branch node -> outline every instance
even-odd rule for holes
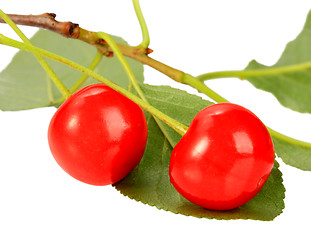
[[[49,18],[52,18],[54,21],[56,17],[56,14],[54,13],[45,13],[41,15],[44,17],[45,16]]]
[[[146,55],[150,55],[149,54],[153,53],[153,50],[149,48],[147,48],[146,51]]]
[[[106,55],[104,56],[109,57],[113,57],[114,55],[115,54],[111,51],[106,52]]]

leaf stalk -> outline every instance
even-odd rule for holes
[[[133,0],[133,4],[137,18],[138,18],[142,33],[142,37],[143,37],[141,44],[137,47],[140,47],[146,50],[148,47],[150,43],[149,31],[148,30],[145,19],[144,18],[140,7],[139,0]]]
[[[274,67],[261,69],[253,70],[248,70],[226,71],[222,71],[206,73],[198,76],[197,77],[199,80],[204,81],[213,79],[226,78],[231,78],[233,77],[238,78],[242,80],[249,77],[256,77],[267,76],[278,75],[293,72],[302,71],[311,68],[311,61],[307,62],[306,62],[298,64],[289,65],[281,67]]]

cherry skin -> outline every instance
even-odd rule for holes
[[[191,202],[205,208],[216,210],[227,210],[239,207],[247,202],[255,196],[262,188],[271,173],[275,158],[273,143],[268,131],[262,122],[251,112],[245,108],[235,104],[227,103],[222,103],[208,106],[197,114],[191,123],[187,132],[173,150],[170,161],[169,173],[171,182],[179,193]]]
[[[147,139],[147,123],[142,109],[136,104],[119,93],[103,84],[94,84],[81,89],[75,93],[63,103],[55,113],[51,120],[48,131],[48,138],[50,149],[57,163],[71,176],[83,182],[94,185],[108,185],[116,182],[122,179],[138,165],[144,153]]]

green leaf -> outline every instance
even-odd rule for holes
[[[197,206],[191,203],[180,195],[170,183],[168,171],[170,156],[172,151],[172,147],[150,114],[146,114],[148,125],[148,140],[146,150],[143,158],[138,166],[126,178],[114,185],[122,194],[131,198],[149,205],[175,213],[203,218],[230,219],[246,219],[271,220],[281,213],[284,206],[283,202],[285,189],[282,183],[282,178],[281,173],[278,169],[278,163],[276,162],[273,170],[267,182],[259,194],[246,204],[236,209],[228,211],[214,211],[205,209]],[[155,86],[141,85],[143,91],[148,100],[153,105],[175,119],[181,121],[185,124],[189,125],[195,115],[202,109],[213,103],[203,100],[199,97],[191,95],[183,91],[164,86],[158,87]],[[177,142],[180,138],[176,132],[171,131],[167,134],[175,140]]]
[[[194,95],[188,94],[187,93],[168,86],[162,87],[158,87],[145,84],[140,84],[144,94],[151,105],[156,108],[168,115],[174,117],[174,119],[185,125],[188,125],[197,113],[200,110],[214,103],[207,101],[202,101],[202,99]],[[168,138],[170,138],[171,145],[175,146],[182,137],[177,133],[170,127],[163,123],[162,125],[166,134]]]
[[[51,81],[48,76],[32,54],[27,52],[19,51],[14,57],[10,64],[0,73],[0,110],[18,110],[29,109],[48,106],[56,104],[61,98],[61,94]],[[36,46],[70,59],[84,66],[88,66],[97,53],[95,48],[81,41],[65,38],[53,32],[43,30],[39,30],[31,39],[32,43]],[[119,62],[117,58],[108,58],[104,57],[101,62],[95,70],[98,73],[125,88],[129,85],[128,77]],[[51,67],[69,89],[79,77],[81,73],[65,65],[46,58]],[[128,58],[126,58],[137,80],[143,82],[143,64]],[[116,42],[127,44],[122,38],[113,37]],[[89,79],[84,86],[97,81]]]
[[[307,171],[311,171],[311,148],[309,147],[293,143],[291,143],[282,139],[276,137],[272,137],[273,139],[276,154],[287,164],[296,168]]]
[[[305,25],[302,31],[294,41],[288,43],[281,57],[275,65],[269,67],[259,63],[254,60],[249,63],[245,70],[264,70],[260,73],[257,73],[252,76],[245,78],[257,88],[270,92],[275,96],[282,105],[296,111],[311,113],[311,12],[309,12]],[[275,73],[271,74],[268,72],[264,73],[264,71],[276,69]]]

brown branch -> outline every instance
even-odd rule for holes
[[[7,14],[10,18],[15,24],[29,26],[36,27],[48,30],[59,34],[67,38],[78,39],[82,41],[86,42],[97,47],[100,47],[100,50],[106,55],[111,55],[107,49],[106,43],[101,39],[97,37],[95,32],[90,31],[80,28],[78,24],[70,22],[60,22],[56,20],[56,14],[52,13],[45,13],[38,15],[27,15]],[[0,19],[0,23],[5,23],[1,17]],[[100,44],[101,46],[95,46]]]
[[[33,26],[46,29],[52,31],[56,32],[67,38],[75,38],[75,39],[79,37],[79,31],[76,30],[79,28],[79,25],[71,22],[59,22],[55,20],[56,14],[52,13],[43,13],[45,14],[35,15],[26,15],[8,14],[12,21],[16,23],[16,24],[28,26]],[[5,23],[3,19],[1,17],[0,20],[1,23]]]
[[[49,30],[68,38],[77,39],[85,42],[94,46],[101,52],[105,55],[109,57],[113,55],[112,51],[104,40],[100,38],[98,38],[96,32],[89,31],[82,28],[78,24],[70,22],[60,22],[56,20],[56,14],[52,13],[46,13],[38,15],[27,15],[7,14],[15,24],[36,27]],[[170,67],[147,56],[153,51],[150,48],[144,49],[137,47],[132,47],[120,44],[117,44],[121,52],[126,56],[134,59],[142,63],[154,68],[159,71],[176,81],[181,82],[184,74],[182,71]],[[1,17],[0,19],[0,23],[5,23]]]

